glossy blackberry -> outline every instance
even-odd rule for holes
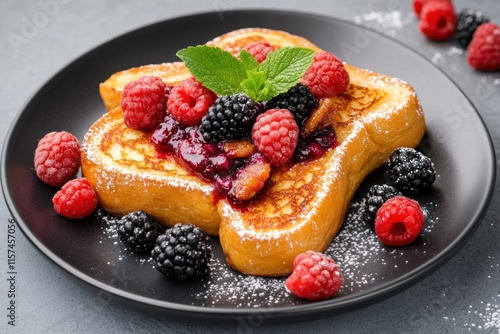
[[[157,237],[163,232],[163,228],[161,224],[157,222],[153,216],[143,211],[136,211],[123,216],[118,223],[118,227],[117,230],[119,238],[129,250],[142,253],[151,251],[155,245]]]
[[[378,209],[384,204],[384,202],[393,197],[396,196],[402,195],[400,191],[393,187],[387,184],[380,185],[373,185],[369,190],[365,198],[363,212],[363,218],[364,222],[373,228]]]
[[[267,102],[266,109],[287,109],[294,115],[297,125],[301,128],[305,121],[310,115],[312,111],[318,107],[319,103],[316,97],[312,93],[308,86],[299,83],[284,93],[278,95]]]
[[[211,143],[215,143],[224,141],[244,139],[250,135],[252,126],[254,122],[258,112],[257,106],[251,98],[243,93],[230,96],[221,96],[216,99],[215,103],[210,106],[207,113],[201,120],[200,130],[205,141]]]
[[[482,24],[490,21],[488,17],[482,13],[476,10],[472,9],[464,9],[457,15],[457,21],[455,33],[455,38],[457,42],[461,47],[466,48],[469,44],[472,39],[474,33],[478,27]]]
[[[434,165],[430,158],[412,148],[398,148],[391,153],[391,155],[387,161],[386,177],[394,187],[406,194],[416,194],[421,192],[432,185],[436,179],[436,175]]]
[[[208,270],[208,263],[211,257],[211,250],[210,239],[206,233],[200,228],[192,224],[182,224],[180,223],[167,230],[157,238],[156,245],[151,252],[155,262],[157,270],[166,276],[178,280],[184,280],[194,278],[202,275]]]

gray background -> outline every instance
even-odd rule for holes
[[[279,326],[267,326],[266,323],[246,322],[230,327],[215,324],[201,325],[173,321],[136,312],[114,305],[103,305],[95,295],[83,289],[58,270],[32,246],[18,229],[16,233],[17,275],[17,327],[7,326],[6,310],[7,224],[11,216],[2,199],[0,203],[0,332],[25,333],[144,333],[151,332],[174,333],[354,333],[500,333],[500,284],[499,209],[500,196],[496,191],[489,210],[483,222],[466,246],[443,267],[411,288],[385,301],[356,311],[319,320]],[[411,0],[333,1],[308,0],[280,2],[270,0],[260,1],[229,0],[197,1],[151,0],[142,1],[122,0],[88,1],[71,0],[19,1],[9,0],[0,2],[0,143],[3,147],[4,137],[15,115],[43,83],[64,66],[84,53],[116,36],[147,24],[182,15],[206,11],[228,11],[247,8],[278,8],[305,11],[341,18],[373,28],[398,40],[422,54],[449,75],[472,101],[487,124],[496,148],[500,147],[500,72],[488,73],[476,72],[466,65],[464,52],[449,43],[431,43],[418,32],[418,22],[411,10]],[[487,12],[495,23],[500,24],[500,3],[496,0],[471,1],[455,0],[457,10],[470,7]],[[22,36],[25,21],[38,22],[38,27],[25,36],[25,43],[14,45],[7,36],[12,33]]]

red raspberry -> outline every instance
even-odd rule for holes
[[[80,166],[80,145],[76,137],[70,133],[64,131],[60,132],[52,132],[45,135],[39,142],[35,151],[34,162],[36,174],[43,182],[51,186],[61,186],[74,177],[77,173]]]
[[[269,42],[265,41],[261,41],[257,42],[251,43],[245,46],[244,49],[245,50],[251,54],[259,63],[262,63],[266,58],[269,52],[271,52],[275,50],[275,49]]]
[[[207,112],[211,104],[215,103],[216,94],[204,86],[194,78],[190,78],[183,81],[177,86],[173,87],[170,93],[168,104],[168,110],[177,121],[189,126],[195,126],[200,124],[202,118]]]
[[[418,202],[403,196],[395,196],[385,202],[378,210],[375,222],[375,231],[380,241],[386,245],[395,246],[401,246],[406,245],[414,241],[420,233],[424,225],[425,217]]]
[[[54,196],[53,199],[54,208],[56,212],[65,217],[74,219],[83,218],[91,214],[96,209],[98,202],[96,193],[86,178],[79,178],[68,181]]]
[[[295,295],[300,298],[311,300],[317,300],[328,299],[338,292],[343,282],[343,278],[338,266],[334,260],[322,253],[310,251],[297,255],[294,260],[294,269],[292,273],[285,281],[286,287]]]
[[[449,39],[454,34],[456,25],[456,15],[453,4],[452,2],[434,0],[425,4],[422,9],[419,27],[422,33],[429,39],[437,41],[444,41]]]
[[[123,117],[126,125],[133,129],[148,131],[155,129],[164,117],[166,113],[167,93],[167,87],[160,77],[152,76],[144,76],[135,81],[130,82],[125,85],[121,98],[121,107],[123,111]]]
[[[479,26],[474,34],[471,42],[469,45],[467,58],[470,65],[474,68],[480,70],[486,70],[491,71],[500,69],[500,27],[492,23],[484,23]]]
[[[449,2],[452,0],[413,0],[413,9],[418,18],[419,17],[421,16],[421,12],[423,8],[425,5],[426,4],[431,1],[445,1]]]
[[[344,91],[347,87],[350,81],[348,72],[346,70],[342,62],[334,55],[328,52],[322,51],[316,53],[312,64],[307,70],[301,80],[302,83],[308,86],[313,94],[318,98],[334,96]]]
[[[298,140],[299,130],[292,113],[286,109],[270,109],[257,117],[252,129],[252,139],[257,148],[257,150],[267,157],[272,164],[276,166],[281,166],[290,160],[297,145]]]

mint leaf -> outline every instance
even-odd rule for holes
[[[240,92],[240,85],[243,80],[247,78],[246,70],[242,63],[235,57],[228,52],[216,47],[201,45],[202,46],[190,47],[178,51],[176,55],[184,62],[186,66],[195,77],[200,82],[206,87],[219,95],[232,95]]]
[[[268,81],[266,79],[266,73],[258,71],[247,71],[247,79],[243,80],[241,84],[242,92],[246,94],[256,102],[260,101],[264,101],[269,99],[269,95],[270,89]]]
[[[259,62],[247,51],[243,49],[243,50],[240,51],[240,60],[247,72],[248,71],[258,71],[259,67]]]
[[[240,93],[245,93],[257,102],[268,100],[282,93],[287,91],[297,83],[306,71],[313,61],[315,51],[310,49],[295,47],[284,47],[269,53],[265,61],[259,64],[257,60],[246,50],[242,50],[239,55],[240,60],[228,52],[219,48],[203,45],[194,47],[188,47],[177,52],[177,56],[184,62],[186,66],[199,82],[218,95],[232,95]]]
[[[284,47],[268,54],[266,60],[260,64],[261,70],[267,73],[267,80],[271,88],[271,94],[277,95],[286,91],[295,85],[301,78],[312,63],[314,58],[315,51],[311,49],[296,47]]]

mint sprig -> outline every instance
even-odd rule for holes
[[[216,47],[203,45],[183,49],[177,52],[177,55],[196,78],[202,84],[219,95],[233,95],[239,93],[244,93],[251,97],[256,102],[268,100],[279,94],[287,91],[299,81],[313,61],[314,55],[314,50],[297,47],[284,47],[269,53],[265,61],[259,64],[252,55],[244,50],[240,52],[240,60],[228,52]]]

